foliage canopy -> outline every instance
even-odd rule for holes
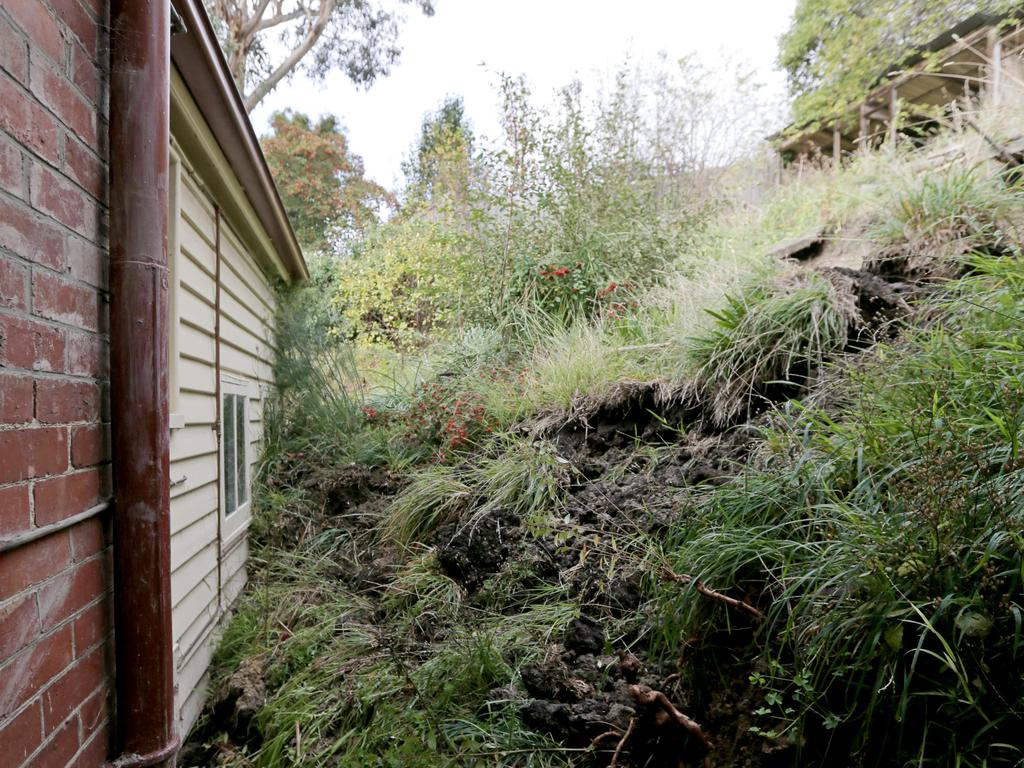
[[[287,110],[273,114],[271,122],[273,133],[262,141],[263,149],[296,235],[305,249],[325,251],[340,234],[363,229],[376,220],[381,210],[394,205],[394,198],[384,188],[365,177],[362,159],[350,151],[346,137],[335,117],[326,114],[315,122],[304,114]]]
[[[434,0],[239,0],[205,0],[220,37],[233,78],[249,112],[284,79],[301,67],[309,75],[321,81],[330,69],[342,69],[356,85],[370,85],[378,76],[386,75],[400,53],[397,42],[400,17],[396,3],[415,3],[427,16],[434,13]]]
[[[1003,14],[1019,4],[1010,0],[818,0],[798,0],[790,26],[780,41],[779,63],[788,75],[795,122],[799,125],[838,115],[850,104],[861,98],[881,79],[890,74],[884,67],[899,67],[915,50],[975,13]]]

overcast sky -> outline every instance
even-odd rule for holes
[[[317,115],[328,112],[339,116],[347,129],[352,149],[364,158],[368,175],[389,187],[401,181],[400,164],[418,134],[423,115],[436,109],[446,95],[463,96],[468,117],[478,133],[494,136],[497,132],[496,72],[526,75],[537,97],[547,98],[576,75],[585,80],[611,72],[627,53],[642,58],[666,51],[673,59],[694,52],[710,63],[723,54],[740,58],[757,67],[768,86],[783,91],[783,76],[774,70],[777,41],[787,26],[796,0],[527,0],[436,0],[437,13],[429,19],[408,7],[408,21],[401,32],[402,58],[390,75],[375,82],[368,91],[356,90],[341,73],[333,73],[319,86],[298,75],[267,97],[252,115],[258,134],[266,133],[271,112],[287,107]]]

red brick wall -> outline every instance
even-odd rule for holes
[[[108,755],[110,743],[110,555],[104,515],[62,528],[61,522],[98,505],[109,495],[107,379],[106,120],[106,0],[17,0],[0,3],[0,541],[53,525],[60,529],[0,555],[0,762],[5,766],[99,766]]]

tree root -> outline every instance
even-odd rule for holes
[[[684,584],[694,584],[696,590],[707,597],[723,602],[760,620],[764,620],[764,613],[747,602],[724,594],[710,588],[702,581],[688,574],[679,574],[666,568],[662,572],[662,576],[665,580]]]
[[[647,686],[638,684],[629,686],[630,696],[639,704],[650,706],[655,705],[658,709],[654,721],[659,725],[672,722],[700,741],[706,751],[710,752],[712,745],[698,723],[675,707],[663,692],[654,690]],[[705,756],[705,766],[710,765],[709,758]]]
[[[636,723],[636,718],[632,717],[629,722],[627,729],[621,738],[617,745],[608,768],[617,768],[620,755],[625,745],[630,738],[634,730]]]
[[[604,732],[592,739],[590,746],[591,749],[596,749],[600,743],[610,738],[615,737],[621,738],[623,733],[623,732],[614,728],[611,730]]]

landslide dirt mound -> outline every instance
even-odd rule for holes
[[[261,544],[284,549],[293,549],[329,528],[344,528],[352,533],[367,536],[377,522],[380,514],[405,484],[404,480],[382,467],[353,464],[327,469],[302,468],[299,486],[310,501],[300,511],[292,508],[261,533]]]
[[[511,576],[528,585],[561,587],[577,598],[581,613],[556,640],[538,651],[542,659],[519,668],[518,684],[493,691],[493,700],[514,701],[524,726],[546,734],[569,747],[586,750],[586,760],[598,765],[686,768],[699,765],[769,767],[795,764],[794,744],[751,734],[751,713],[763,704],[761,691],[750,684],[750,668],[730,660],[743,657],[757,622],[750,595],[724,593],[735,615],[729,635],[714,639],[722,651],[713,669],[696,669],[686,655],[687,640],[680,637],[678,657],[668,662],[652,659],[644,639],[645,588],[660,575],[614,548],[657,537],[680,521],[708,489],[738,474],[750,458],[773,403],[802,394],[816,381],[816,371],[803,371],[798,385],[763,389],[757,402],[732,423],[717,424],[691,390],[658,382],[623,382],[600,398],[583,398],[567,411],[543,415],[521,433],[548,442],[567,468],[564,498],[552,525],[541,529],[506,509],[467,510],[461,519],[442,526],[428,538],[439,570],[459,585],[467,597],[467,615],[435,616],[409,636],[398,636],[385,598],[403,563],[403,552],[374,538],[374,527],[405,481],[383,469],[356,465],[304,475],[303,487],[315,499],[313,514],[285,519],[268,534],[274,547],[294,547],[330,528],[344,528],[354,545],[352,552],[336,552],[338,586],[371,599],[376,606],[365,619],[376,624],[382,636],[395,636],[394,653],[426,659],[466,617],[500,609],[501,582]],[[868,347],[879,335],[891,335],[910,312],[908,300],[918,288],[898,278],[840,267],[821,270],[843,289],[852,307],[849,353]],[[259,677],[259,661],[246,661],[209,708],[208,733],[226,733],[231,745],[257,743],[252,714],[267,693]],[[624,617],[635,617],[640,627],[627,636],[609,638],[605,627]],[[746,604],[750,611],[734,610],[736,602]]]
[[[676,670],[664,669],[627,650],[609,648],[597,622],[585,617],[570,623],[560,644],[550,646],[543,661],[522,667],[521,717],[526,726],[551,736],[570,747],[588,750],[595,764],[602,765],[684,768],[703,766],[775,768],[794,764],[796,744],[782,739],[772,740],[750,733],[751,713],[762,704],[763,693],[748,682],[745,670],[731,669],[713,681],[710,696],[697,696],[682,683],[682,658]]]

